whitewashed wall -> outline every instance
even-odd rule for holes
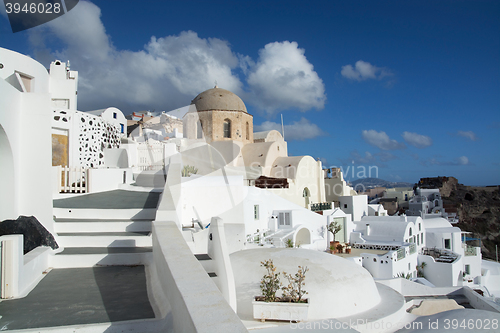
[[[53,232],[52,210],[51,155],[51,97],[49,93],[47,70],[40,64],[31,58],[12,51],[0,48],[0,62],[4,66],[0,71],[0,155],[2,160],[0,164],[0,214],[0,220],[9,219],[15,219],[20,215],[35,216],[49,231]],[[30,92],[24,90],[19,79],[19,72],[32,78]]]

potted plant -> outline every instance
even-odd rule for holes
[[[336,253],[336,249],[334,245],[332,244],[331,243],[329,250],[330,253],[332,254]]]
[[[271,259],[261,262],[261,266],[266,267],[266,272],[261,281],[260,288],[262,292],[262,296],[257,296],[253,302],[253,313],[254,319],[263,321],[268,320],[275,320],[298,321],[307,319],[309,303],[309,300],[301,298],[307,293],[303,288],[305,285],[304,279],[308,268],[299,266],[298,272],[294,275],[283,272],[283,274],[288,281],[288,285],[281,288],[281,283],[279,278],[280,272],[276,273],[276,268]],[[276,294],[281,289],[283,295],[279,298]]]
[[[346,247],[346,253],[349,254],[351,253],[351,247],[347,242]]]
[[[342,225],[338,222],[337,221],[333,221],[328,225],[327,230],[333,234],[333,241],[330,242],[330,245],[332,245],[335,247],[337,247],[338,241],[335,241],[335,235],[342,229]]]
[[[286,247],[289,248],[293,248],[294,246],[294,242],[293,244],[292,238],[291,240],[290,238],[286,240]]]
[[[338,253],[343,253],[343,245],[339,243],[339,244],[336,245],[336,246]]]

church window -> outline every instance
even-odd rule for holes
[[[223,125],[223,137],[226,138],[231,138],[231,121],[229,119],[225,119]]]

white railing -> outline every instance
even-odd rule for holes
[[[75,167],[59,166],[60,170],[59,175],[60,175],[59,190],[60,193],[89,193],[89,173],[87,168],[79,167]]]
[[[138,148],[138,166],[139,170],[143,171],[150,170],[160,170],[164,169],[164,152],[165,148],[163,143],[153,139],[149,139],[145,142],[139,143]]]

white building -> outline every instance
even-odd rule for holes
[[[291,272],[299,265],[311,267],[307,279],[310,304],[309,322],[327,320],[333,324],[364,321],[373,326],[385,323],[406,323],[415,320],[405,312],[412,305],[405,302],[404,296],[412,296],[424,290],[433,296],[431,287],[395,278],[399,273],[416,277],[418,265],[427,262],[422,274],[435,286],[457,286],[472,279],[471,286],[491,285],[499,281],[493,264],[484,272],[478,269],[481,255],[461,243],[459,230],[442,218],[388,217],[379,205],[368,205],[366,196],[338,196],[339,208],[323,209],[323,216],[308,209],[312,203],[325,203],[325,184],[321,163],[309,156],[289,157],[286,143],[278,132],[254,135],[244,122],[237,124],[238,115],[251,118],[232,94],[229,101],[237,101],[238,109],[228,107],[224,110],[210,109],[213,124],[205,123],[199,139],[197,122],[187,131],[197,137],[172,139],[162,143],[163,164],[159,173],[166,178],[163,189],[122,184],[124,173],[138,144],[127,142],[119,149],[122,119],[114,116],[112,107],[100,115],[111,114],[111,119],[76,111],[76,102],[67,91],[60,91],[50,84],[50,74],[33,59],[0,48],[0,157],[0,219],[14,219],[21,215],[33,215],[55,236],[51,186],[61,178],[51,172],[51,134],[68,131],[68,159],[81,161],[96,170],[93,180],[103,184],[101,188],[149,192],[162,191],[161,198],[156,209],[127,212],[110,210],[58,209],[57,215],[77,219],[63,228],[74,228],[79,218],[92,216],[92,227],[106,228],[119,226],[128,230],[134,220],[148,215],[153,221],[138,246],[135,239],[109,239],[109,246],[117,242],[153,249],[139,264],[145,266],[149,300],[155,309],[155,319],[122,322],[111,329],[134,331],[221,331],[244,332],[253,328],[293,330],[291,324],[267,322],[252,317],[252,299],[258,291],[262,275],[260,261],[272,258],[279,268]],[[51,249],[40,247],[25,255],[21,251],[19,237],[10,235],[1,238],[14,251],[2,261],[2,273],[6,273],[9,289],[6,297],[20,297],[32,290],[48,269],[58,263]],[[362,252],[359,260],[350,261],[325,253],[329,236],[325,226],[332,221],[340,222],[344,228],[337,236],[339,241],[350,242]],[[107,265],[122,264],[105,252],[104,258],[78,257],[69,263],[70,267]],[[467,296],[478,309],[498,309],[477,296]],[[211,263],[200,263],[193,254],[207,254]],[[108,157],[103,164],[89,155],[101,152]],[[106,330],[113,325],[97,325],[81,329]],[[189,176],[181,171],[188,165],[198,170]],[[68,109],[54,108],[53,102],[67,103]],[[475,317],[477,310],[460,314],[465,318]],[[202,141],[209,134],[224,140]],[[302,248],[284,249],[290,242]],[[71,133],[78,133],[78,139],[71,144]],[[77,76],[68,74],[66,80],[76,80]],[[65,238],[65,246],[71,247],[72,241]],[[231,111],[220,118],[218,111]],[[94,245],[84,237],[85,246]],[[106,226],[106,218],[116,219]],[[373,278],[389,280],[382,284]],[[2,298],[6,281],[2,279]],[[37,137],[37,145],[32,144],[32,137]],[[214,273],[217,279],[212,279],[207,273]],[[204,107],[212,105],[205,98]],[[367,333],[369,328],[358,328]]]

